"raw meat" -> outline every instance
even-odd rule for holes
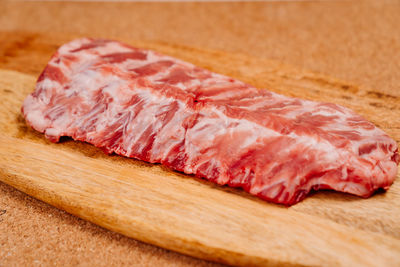
[[[395,179],[399,158],[396,142],[375,126],[350,110],[335,104],[316,102],[287,97],[251,86],[240,81],[202,69],[180,60],[151,51],[134,48],[116,41],[80,39],[63,45],[52,58],[38,79],[35,91],[25,99],[22,110],[27,122],[53,142],[58,142],[61,136],[69,136],[76,140],[86,141],[106,151],[154,163],[161,163],[173,169],[205,178],[218,184],[239,187],[265,200],[289,205],[299,202],[312,190],[331,189],[368,198],[378,188],[388,189]]]

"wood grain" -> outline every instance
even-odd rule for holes
[[[18,71],[0,70],[0,100],[3,104],[0,108],[0,129],[3,133],[0,142],[0,179],[22,191],[78,216],[109,229],[146,242],[194,256],[235,265],[337,265],[388,266],[400,264],[400,191],[398,180],[387,193],[378,194],[369,199],[363,199],[335,192],[319,192],[291,209],[261,201],[239,190],[220,187],[199,179],[171,171],[163,167],[117,156],[106,156],[99,150],[87,144],[67,140],[60,144],[51,144],[42,135],[28,128],[20,114],[20,106],[26,95],[34,89],[35,76],[22,74]],[[356,86],[336,79],[286,66],[277,62],[257,59],[242,55],[225,53],[158,42],[129,42],[137,46],[152,49],[187,60],[205,68],[243,80],[261,88],[269,88],[277,92],[309,99],[334,102],[352,108],[382,128],[399,142],[400,138],[399,126],[396,115],[400,108],[400,98],[383,94],[372,89]],[[20,70],[22,63],[35,56],[39,61],[35,64],[44,64],[57,46],[69,39],[65,37],[41,38],[37,35],[22,34],[14,38],[29,50],[30,54],[15,52],[12,61],[0,63],[1,68]],[[40,67],[34,67],[31,72],[36,75]]]

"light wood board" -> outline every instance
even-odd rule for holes
[[[149,243],[197,257],[235,265],[280,265],[391,266],[400,264],[400,188],[398,179],[388,192],[378,194],[369,199],[362,199],[349,195],[327,191],[315,194],[301,203],[289,208],[264,202],[239,190],[216,186],[208,182],[175,172],[163,167],[117,156],[108,156],[88,144],[67,140],[60,144],[51,144],[42,135],[28,128],[19,112],[24,97],[33,90],[36,77],[9,70],[0,70],[0,129],[3,133],[0,139],[0,180],[46,202],[106,228]],[[397,97],[376,92],[372,89],[360,87],[328,77],[300,70],[271,61],[260,60],[245,56],[152,42],[129,42],[134,45],[152,49],[181,58],[211,70],[243,80],[261,88],[268,88],[276,92],[309,99],[334,102],[351,108],[375,123],[399,142],[400,130],[398,119],[400,101]],[[66,40],[48,40],[41,46],[47,53]],[[21,61],[38,56],[42,62],[49,60],[36,51]],[[2,68],[18,69],[14,63],[0,64]]]

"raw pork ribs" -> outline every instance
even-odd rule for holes
[[[22,110],[27,122],[53,142],[58,142],[61,136],[69,136],[76,140],[86,141],[109,152],[154,163],[161,163],[173,169],[207,179],[219,184],[242,188],[252,194],[269,201],[289,205],[299,202],[312,190],[331,189],[368,198],[378,188],[388,189],[395,179],[399,158],[396,142],[371,123],[348,109],[331,103],[321,103],[288,97],[256,88],[237,80],[205,70],[183,61],[148,50],[137,49],[115,41],[103,40],[79,39],[63,45],[52,58],[38,79],[35,91],[25,99]]]

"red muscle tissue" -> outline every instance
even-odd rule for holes
[[[53,142],[57,142],[62,135],[90,143],[108,152],[164,165],[176,170],[201,177],[219,184],[242,188],[248,192],[268,201],[290,205],[300,202],[311,190],[331,189],[368,198],[378,188],[388,189],[395,179],[399,159],[397,144],[382,131],[349,109],[330,103],[321,103],[288,97],[256,88],[237,80],[205,70],[183,61],[148,50],[137,49],[115,41],[84,39],[78,39],[64,45],[54,55],[38,79],[35,91],[25,99],[22,110],[27,122]]]

